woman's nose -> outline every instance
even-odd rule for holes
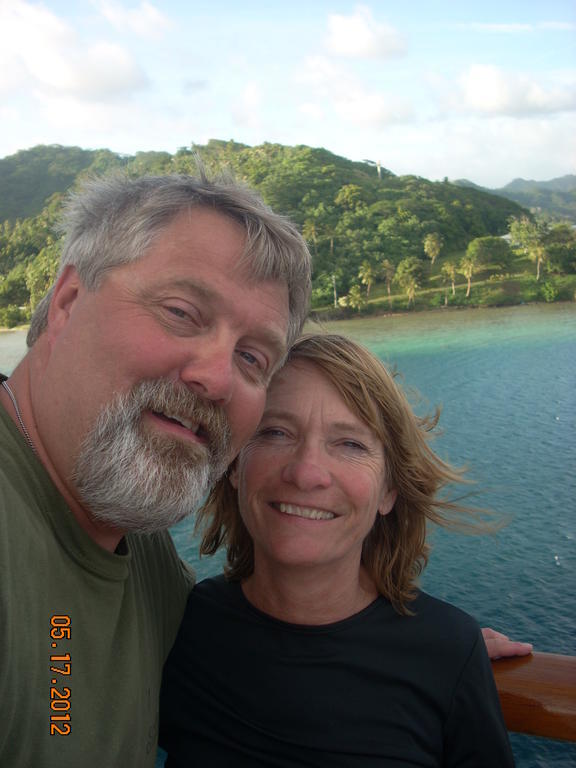
[[[282,479],[286,482],[294,485],[301,490],[309,490],[328,487],[331,483],[331,474],[321,451],[317,450],[312,451],[304,449],[300,451],[283,468]]]

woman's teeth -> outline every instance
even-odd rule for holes
[[[314,508],[303,507],[290,504],[280,503],[278,507],[280,511],[286,514],[314,520],[327,520],[332,519],[336,516],[331,512]]]

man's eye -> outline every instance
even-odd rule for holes
[[[243,351],[242,350],[238,352],[242,358],[251,365],[256,365],[258,364],[258,360],[255,355],[254,355],[249,352]]]
[[[179,307],[175,306],[167,306],[166,309],[169,313],[174,315],[179,318],[184,319],[189,318],[189,313]]]
[[[237,353],[247,367],[258,369],[263,375],[268,369],[268,363],[266,358],[263,354],[255,353],[240,348]]]

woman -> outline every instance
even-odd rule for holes
[[[467,510],[437,496],[444,484],[461,480],[460,473],[435,456],[426,438],[438,419],[418,419],[392,377],[374,356],[345,337],[327,335],[306,337],[294,344],[284,368],[273,378],[259,430],[211,496],[200,517],[207,526],[201,551],[212,554],[223,544],[227,549],[227,576],[203,581],[192,593],[178,638],[167,665],[161,703],[161,744],[169,753],[167,766],[235,766],[471,766],[512,766],[513,762],[485,647],[477,624],[467,614],[418,590],[416,580],[427,559],[426,522],[451,525],[458,517],[466,523]]]

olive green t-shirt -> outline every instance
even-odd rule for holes
[[[98,547],[77,523],[67,505],[5,411],[0,404],[0,767],[11,768],[153,768],[156,755],[159,689],[163,664],[173,643],[193,581],[192,573],[180,562],[168,533],[125,536],[121,555]]]

